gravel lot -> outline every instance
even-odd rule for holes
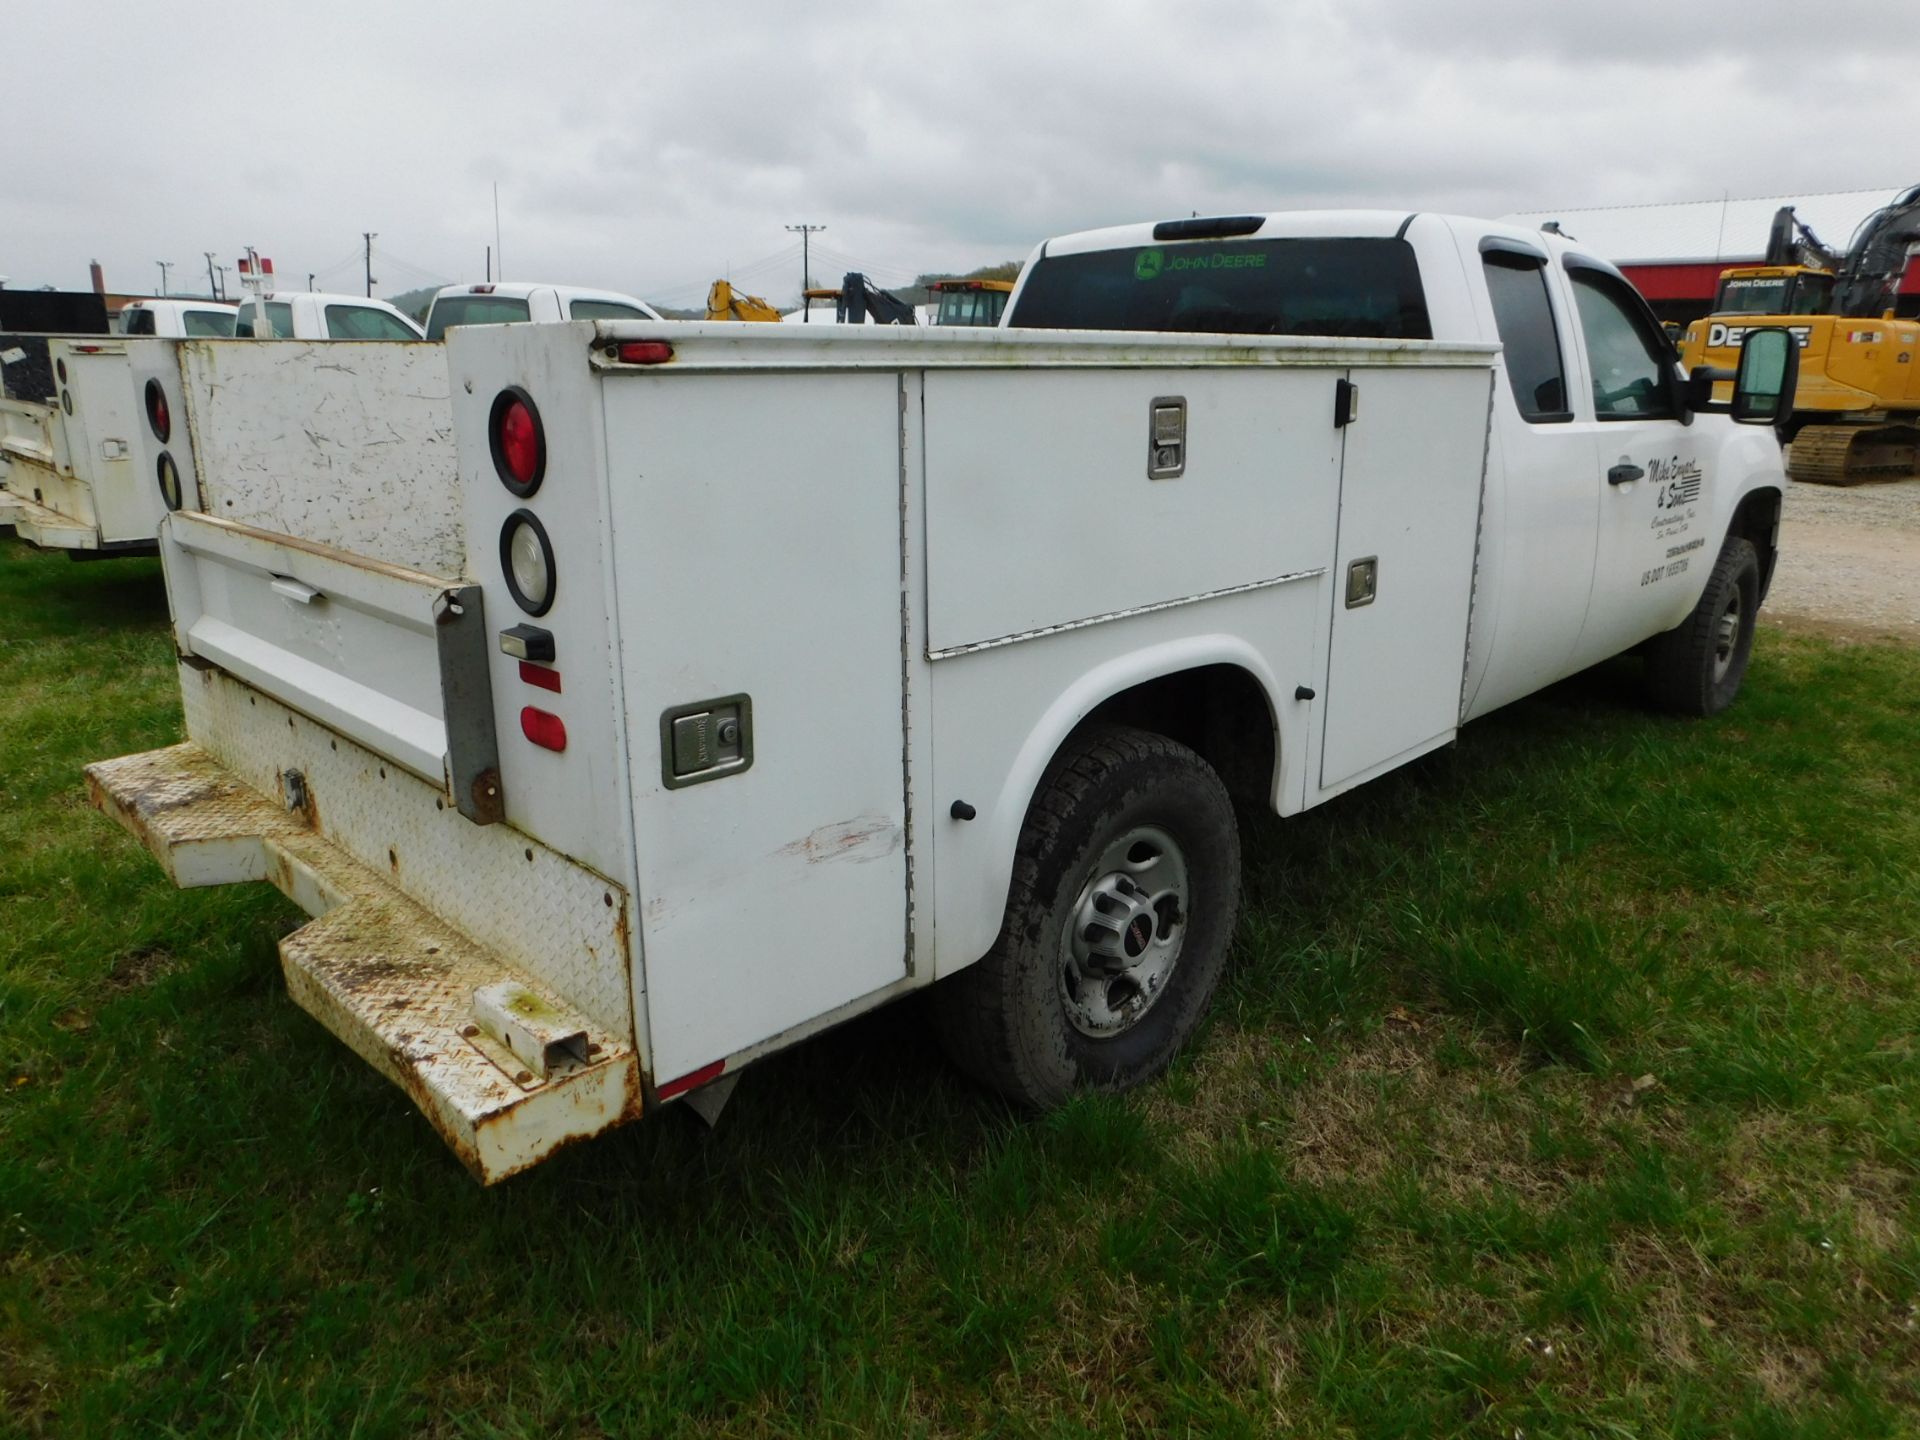
[[[1853,638],[1896,638],[1920,645],[1920,479],[1845,488],[1790,483],[1785,499],[1778,569],[1762,617],[1789,626],[1810,626]]]

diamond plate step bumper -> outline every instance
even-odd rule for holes
[[[4,489],[0,489],[0,526],[14,526],[19,537],[43,548],[56,549],[100,549],[99,534],[95,528],[72,519],[32,500]]]
[[[555,1001],[499,959],[310,828],[299,816],[252,789],[198,745],[187,743],[86,766],[91,803],[137,836],[181,888],[262,879],[274,884],[316,919],[279,942],[290,995],[371,1065],[402,1087],[478,1179],[490,1184],[529,1167],[562,1146],[638,1116],[641,1108],[641,1070],[632,1046]]]

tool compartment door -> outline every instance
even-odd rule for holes
[[[1336,567],[1332,585],[1332,621],[1320,782],[1329,791],[1452,734],[1459,718],[1489,418],[1490,374],[1486,369],[1384,368],[1351,371],[1359,395],[1355,420],[1345,427]],[[1349,581],[1372,567],[1372,598],[1349,594]]]
[[[641,940],[653,1077],[664,1085],[904,978],[908,943],[902,639],[902,395],[893,371],[815,374],[622,375],[604,380],[613,564],[639,878]],[[694,783],[673,783],[669,713],[740,695],[751,705],[738,716],[752,749],[750,765]]]

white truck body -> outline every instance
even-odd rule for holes
[[[619,292],[532,282],[491,282],[447,286],[435,293],[424,327],[428,338],[441,341],[449,328],[486,324],[555,323],[583,320],[632,319],[662,319],[658,312],[639,298]]]
[[[1028,811],[1076,735],[1105,720],[1162,730],[1282,816],[1306,809],[1451,740],[1464,720],[1673,627],[1699,599],[1704,565],[1648,581],[1645,555],[1771,525],[1782,481],[1777,444],[1711,415],[1654,435],[1596,428],[1586,356],[1546,239],[1461,220],[1335,216],[1318,233],[1403,239],[1416,256],[1438,340],[619,324],[466,328],[447,343],[456,474],[316,479],[242,512],[240,493],[278,483],[238,442],[201,440],[202,487],[236,502],[170,515],[162,531],[189,742],[88,767],[93,800],[141,838],[182,886],[268,878],[320,919],[281,944],[295,998],[409,1093],[478,1177],[492,1182],[666,1099],[716,1096],[750,1060],[975,964],[998,943]],[[1569,414],[1548,428],[1516,414],[1475,249],[1490,237],[1537,251],[1565,343]],[[365,525],[436,507],[436,487],[458,515],[465,550],[377,551]],[[1682,491],[1605,475],[1621,449],[1687,472]],[[537,467],[507,439],[514,404],[537,413]],[[796,433],[834,435],[830,453],[790,443]],[[343,492],[338,505],[307,504],[321,483]]]

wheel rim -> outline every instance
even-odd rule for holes
[[[1713,680],[1716,685],[1723,681],[1733,666],[1740,639],[1743,620],[1743,610],[1740,588],[1736,586],[1732,589],[1716,624],[1713,669]]]
[[[1190,884],[1185,856],[1170,834],[1154,826],[1136,826],[1109,843],[1091,866],[1069,915],[1061,947],[1060,990],[1067,1019],[1080,1034],[1103,1039],[1122,1034],[1140,1022],[1165,991],[1184,944],[1190,907]]]

